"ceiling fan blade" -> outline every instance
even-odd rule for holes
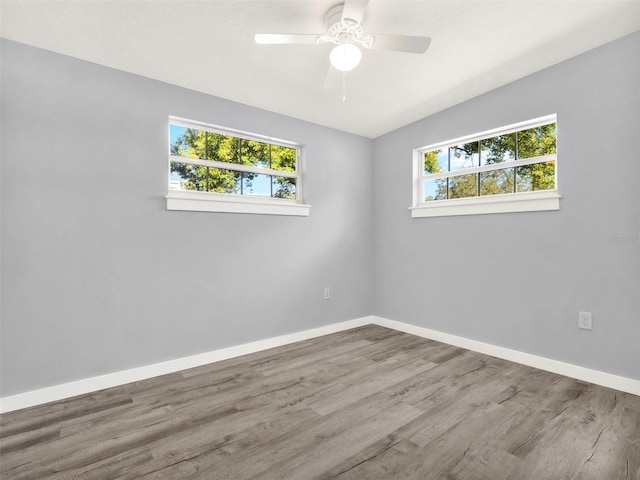
[[[385,50],[420,54],[425,52],[428,48],[431,42],[431,38],[422,36],[389,35],[379,34],[375,34],[366,37],[373,37],[373,42],[368,48],[375,50]]]
[[[362,22],[368,2],[368,0],[345,0],[342,15],[342,20],[349,19],[354,21],[359,24]]]
[[[316,44],[318,38],[322,35],[318,34],[256,34],[254,38],[257,44]]]

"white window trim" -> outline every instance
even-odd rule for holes
[[[167,205],[167,210],[238,213],[298,216],[308,216],[311,206],[284,199],[277,199],[253,196],[246,196],[219,194],[213,194],[205,192],[197,192],[178,190],[171,190],[166,197]]]
[[[552,190],[533,191],[443,200],[424,202],[424,190],[423,155],[425,151],[446,148],[471,141],[480,140],[514,132],[541,125],[557,122],[557,115],[554,114],[471,135],[468,135],[451,140],[421,147],[413,150],[413,170],[414,174],[413,183],[414,200],[413,204],[409,209],[413,218],[521,212],[559,210],[561,197],[558,193],[557,154],[519,160],[503,163],[498,166],[494,164],[429,175],[429,178],[443,178],[469,174],[542,162],[549,160],[555,160],[556,172],[556,188]]]
[[[166,205],[167,210],[209,212],[296,216],[309,216],[311,206],[301,202],[302,190],[302,182],[301,173],[304,156],[304,150],[302,145],[284,140],[190,120],[173,116],[169,116],[169,124],[229,135],[239,138],[262,141],[268,143],[297,149],[298,153],[295,173],[256,167],[232,164],[221,162],[180,157],[169,154]],[[238,195],[169,189],[172,161],[191,164],[292,178],[296,178],[296,200],[247,195]]]
[[[412,218],[465,215],[536,211],[559,210],[559,203],[560,195],[554,190],[543,190],[539,191],[466,198],[443,200],[426,204],[410,207]]]

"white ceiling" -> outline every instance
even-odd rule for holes
[[[424,55],[371,51],[364,51],[360,66],[346,75],[346,101],[342,103],[340,90],[323,89],[331,45],[256,45],[253,40],[254,33],[325,33],[324,14],[340,0],[306,0],[114,1],[110,0],[60,1],[1,0],[1,35],[6,38],[327,126],[373,138],[539,70],[640,29],[640,1],[635,1],[447,0],[370,0],[363,22],[365,33],[387,33],[432,36],[432,44]]]

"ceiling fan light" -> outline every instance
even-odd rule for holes
[[[351,70],[357,66],[361,59],[361,51],[356,45],[348,43],[337,45],[330,53],[330,61],[333,67],[341,71],[347,71]]]

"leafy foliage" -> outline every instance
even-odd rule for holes
[[[555,123],[535,127],[517,132],[493,137],[451,147],[447,150],[437,150],[424,152],[424,173],[431,174],[491,164],[505,163],[505,168],[476,174],[463,175],[434,180],[433,188],[428,189],[426,201],[450,198],[460,198],[539,190],[555,189],[555,162],[551,161],[516,167],[509,167],[508,162],[513,160],[537,157],[556,153],[556,125]],[[448,166],[444,171],[438,157],[448,158]]]
[[[182,188],[189,190],[234,194],[253,193],[253,182],[261,179],[263,185],[267,181],[271,186],[269,195],[278,198],[295,198],[296,186],[294,178],[240,171],[209,166],[196,165],[188,163],[188,159],[209,160],[228,163],[230,167],[234,164],[276,170],[284,172],[295,172],[297,153],[296,149],[222,134],[189,128],[185,128],[183,132],[171,145],[171,154],[185,158],[185,162],[171,162],[171,172],[179,176]]]

